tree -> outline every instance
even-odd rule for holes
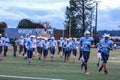
[[[0,22],[0,34],[4,35],[2,34],[4,34],[4,29],[7,28],[7,24],[4,22]]]
[[[93,0],[70,0],[69,3],[71,5],[66,7],[66,13],[65,11],[66,16],[65,16],[66,18],[65,23],[65,27],[67,31],[71,34],[71,37],[79,37],[83,35],[86,29],[87,30],[91,30],[92,25],[91,27],[93,17],[94,7],[92,3],[93,3]],[[71,31],[72,33],[69,32]]]
[[[32,22],[30,20],[26,19],[22,19],[19,23],[17,28],[30,28],[32,24]]]
[[[31,20],[27,19],[22,19],[19,23],[17,28],[43,28],[45,27],[41,24],[32,22]]]

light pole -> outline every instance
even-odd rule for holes
[[[71,36],[71,19],[70,17],[69,28],[69,39]]]
[[[96,0],[95,4],[96,2],[96,14],[95,25],[95,35],[97,32],[97,23],[98,11],[98,2]]]

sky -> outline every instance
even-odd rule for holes
[[[49,24],[54,28],[60,29],[64,29],[63,22],[64,24],[65,18],[65,14],[66,6],[69,6],[69,0],[0,0],[0,22],[4,21],[5,22],[7,23],[8,28],[16,28],[20,20],[25,19],[25,18],[29,19],[34,22],[38,22],[42,21],[42,22],[46,21],[51,23]],[[117,27],[120,26],[120,0],[99,0],[98,11],[98,26],[97,30],[116,30],[120,29],[120,28]]]

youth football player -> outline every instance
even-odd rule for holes
[[[54,37],[53,36],[49,42],[50,48],[51,60],[52,62],[54,60],[54,56],[56,47],[56,42]]]
[[[98,59],[97,66],[98,67],[99,67],[101,59],[102,59],[101,56],[101,50],[100,43],[97,43],[96,45],[97,51],[96,51]]]
[[[34,43],[34,35],[32,35],[31,34],[30,39],[31,40],[27,41],[27,51],[28,63],[30,64],[32,60],[33,55],[33,51],[34,45],[33,47]]]
[[[67,43],[65,44],[64,45],[64,49],[65,53],[64,56],[65,54],[64,61],[65,63],[69,58],[71,47],[71,45],[69,39],[67,39]]]
[[[104,39],[100,40],[101,52],[102,60],[103,62],[99,69],[99,73],[104,67],[104,73],[107,74],[108,72],[106,65],[109,57],[110,51],[111,50],[113,50],[113,41],[110,40],[110,38],[109,34],[104,34],[103,38]]]
[[[76,59],[77,51],[79,44],[75,38],[74,38],[72,42],[72,46],[73,58],[73,62],[76,62]]]
[[[49,44],[48,39],[46,37],[45,40],[43,44],[43,50],[44,62],[46,59],[48,54]]]
[[[6,33],[4,38],[3,38],[4,50],[4,55],[6,58],[7,54],[8,48],[10,41],[7,34]]]
[[[41,35],[39,38],[38,36],[37,45],[37,49],[38,55],[38,59],[41,59],[43,50],[43,41]]]
[[[85,31],[84,36],[85,37],[81,37],[80,40],[80,45],[82,49],[82,55],[83,61],[81,65],[81,70],[84,66],[85,70],[85,74],[88,75],[89,74],[88,69],[87,63],[89,58],[90,52],[90,48],[93,47],[94,43],[92,42],[94,41],[93,37],[90,37],[90,32],[89,31]]]

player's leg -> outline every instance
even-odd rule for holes
[[[101,53],[99,51],[97,54],[98,59],[97,66],[98,67],[99,67],[101,59]]]
[[[86,51],[85,54],[86,57],[84,65],[85,67],[85,72],[87,76],[89,74],[88,69],[87,63],[89,59],[90,52]]]
[[[106,62],[106,57],[104,53],[103,52],[101,53],[102,61],[103,63],[101,65],[99,69],[99,72],[102,70]]]
[[[65,58],[64,56],[64,62],[66,62],[67,58],[68,51],[63,51],[65,52],[64,54]]]
[[[0,62],[2,59],[2,54],[1,56],[2,50],[2,46],[0,46]]]
[[[6,55],[8,48],[7,46],[4,46],[4,55],[6,58],[7,54]]]
[[[107,66],[106,66],[109,56],[110,55],[105,55],[105,62],[103,67],[104,69],[104,73],[107,74],[108,73]]]
[[[17,46],[12,47],[14,48],[14,51],[13,56],[16,57],[17,47]]]
[[[75,49],[73,49],[73,62],[76,62],[76,58],[77,50]]]

